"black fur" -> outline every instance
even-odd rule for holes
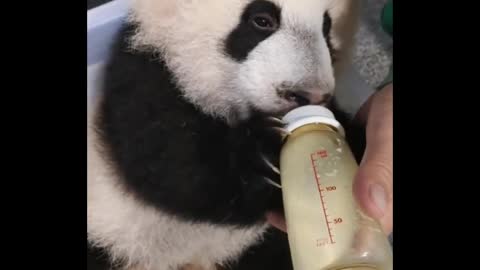
[[[323,34],[327,44],[327,46],[329,50],[332,62],[332,63],[336,62],[336,54],[331,42],[331,34],[332,24],[332,20],[328,12],[328,11],[324,13],[323,31]]]
[[[115,50],[115,54],[106,72],[106,83],[98,121],[98,130],[113,161],[119,171],[124,177],[126,187],[148,203],[173,214],[189,220],[242,225],[249,225],[261,221],[268,207],[272,193],[281,193],[266,182],[262,176],[275,176],[261,163],[259,153],[265,149],[278,149],[281,142],[281,136],[274,137],[276,133],[269,131],[268,125],[275,125],[257,114],[250,122],[241,123],[235,127],[230,127],[223,121],[207,116],[183,99],[175,84],[171,82],[172,75],[161,61],[161,56],[129,51],[124,38]],[[134,31],[131,26],[122,36],[127,37]]]
[[[251,17],[256,14],[262,13],[266,13],[276,20],[278,24],[280,24],[281,16],[280,8],[271,2],[262,0],[256,0],[249,4],[245,9],[243,13],[239,24],[228,37],[225,44],[225,52],[237,61],[241,61],[245,60],[250,52],[262,41],[266,39],[273,34],[273,32],[257,30],[250,22]]]
[[[104,270],[113,268],[113,265],[110,263],[108,254],[104,253],[104,250],[97,248],[92,247],[87,241],[87,270]]]
[[[282,137],[268,129],[276,125],[259,112],[247,121],[231,127],[221,120],[204,115],[195,107],[183,99],[160,55],[128,50],[127,38],[135,31],[135,26],[127,26],[122,33],[106,72],[106,82],[97,127],[112,162],[125,179],[124,187],[147,203],[187,220],[246,226],[262,221],[267,210],[281,208],[281,192],[264,181],[263,177],[267,176],[278,182],[278,177],[261,162],[259,152],[265,152],[277,166]],[[273,229],[267,236],[265,241],[247,251],[237,265],[233,265],[231,270],[252,269],[292,269],[286,235]],[[350,138],[359,136],[360,144],[349,139],[353,149],[358,145],[357,157],[362,157],[364,134],[361,127],[347,124],[347,116],[333,107],[334,112],[345,126]]]

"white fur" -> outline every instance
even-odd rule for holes
[[[223,48],[225,39],[238,23],[244,7],[252,1],[246,0],[134,0],[130,20],[139,24],[140,28],[131,45],[137,48],[148,47],[161,51],[168,66],[173,72],[186,98],[206,113],[231,120],[234,115],[244,118],[249,116],[251,106],[273,113],[286,112],[296,105],[278,96],[275,90],[283,84],[302,86],[319,100],[322,95],[334,91],[336,73],[339,68],[331,66],[330,57],[322,31],[324,11],[329,10],[333,21],[332,43],[341,53],[340,60],[347,60],[353,37],[357,5],[358,0],[272,0],[282,9],[282,20],[280,28],[274,35],[259,44],[251,53],[245,62],[239,63],[225,55]]]
[[[120,260],[126,260],[126,267],[132,267],[136,266],[143,270],[164,270],[177,269],[188,264],[194,264],[200,266],[205,270],[214,269],[214,264],[221,264],[237,259],[243,250],[260,239],[267,225],[263,224],[244,229],[226,226],[219,226],[203,223],[192,223],[183,221],[157,210],[138,201],[129,193],[124,192],[118,178],[105,161],[99,147],[95,132],[88,126],[88,167],[87,202],[88,238],[93,244],[106,248],[114,259]],[[89,121],[90,126],[92,122],[91,115]]]

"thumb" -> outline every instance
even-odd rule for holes
[[[389,86],[376,94],[366,106],[368,106],[366,115],[367,119],[366,133],[367,141],[366,150],[355,179],[354,184],[354,194],[361,207],[370,216],[378,220],[387,234],[392,233],[393,221],[393,127],[392,123],[393,119],[393,86]]]

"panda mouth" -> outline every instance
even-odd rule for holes
[[[293,103],[298,104],[298,106],[304,106],[310,104],[310,102],[308,98],[307,97],[308,95],[309,94],[303,91],[286,91],[283,95],[282,93],[283,98]]]
[[[322,94],[317,88],[315,91],[305,89],[301,89],[285,90],[281,88],[276,90],[278,97],[286,101],[291,104],[293,108],[300,107],[308,105],[316,105],[325,106],[329,104],[333,97],[332,93],[326,93]]]

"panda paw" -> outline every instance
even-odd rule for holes
[[[253,136],[256,141],[258,149],[257,157],[258,157],[261,164],[277,176],[280,174],[279,167],[279,158],[282,145],[285,139],[290,134],[285,128],[285,123],[279,119],[274,117],[264,117],[259,119],[255,119],[252,123],[251,127],[253,131]]]
[[[253,118],[245,124],[244,128],[249,142],[248,148],[250,153],[249,156],[249,161],[255,174],[260,175],[265,183],[278,187],[280,182],[279,160],[280,150],[285,139],[290,133],[284,128],[285,124],[280,119],[269,116],[258,116]]]
[[[281,148],[286,137],[289,134],[281,120],[267,116],[258,116],[240,124],[230,130],[228,141],[230,174],[231,178],[239,181],[241,191],[237,197],[233,198],[231,203],[238,211],[238,216],[247,217],[249,221],[253,221],[264,216],[267,211],[280,208],[282,199],[279,191],[280,185],[279,157]]]

